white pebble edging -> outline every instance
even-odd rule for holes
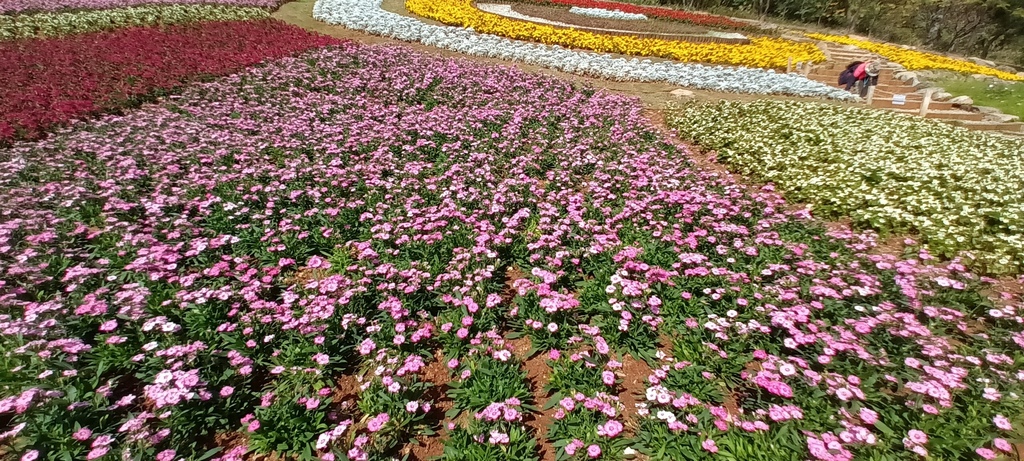
[[[803,96],[818,96],[844,100],[854,99],[850,93],[816,82],[795,74],[780,74],[770,70],[705,65],[620,58],[588,52],[575,51],[561,47],[525,42],[477,32],[467,28],[432,25],[381,9],[381,0],[317,0],[313,9],[313,17],[318,20],[373,34],[442,48],[470,55],[496,58],[542,66],[571,73],[620,81],[665,82],[687,87],[727,92],[762,94],[785,94]]]
[[[571,13],[590,17],[607,19],[630,20],[648,20],[647,16],[643,14],[633,13],[628,13],[617,10],[612,10],[597,8],[591,8],[575,7],[576,6],[570,8],[569,12]]]

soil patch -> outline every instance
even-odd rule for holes
[[[627,355],[623,357],[621,372],[623,376],[620,385],[622,391],[618,396],[623,406],[623,417],[627,423],[634,422],[637,416],[637,409],[636,404],[645,401],[644,397],[647,386],[647,378],[654,372],[647,362],[639,360]],[[626,426],[632,427],[633,423]]]
[[[523,367],[527,374],[527,379],[533,395],[535,406],[539,409],[544,407],[549,397],[548,393],[544,391],[544,386],[549,382],[551,370],[546,361],[546,356],[542,354],[536,354],[531,358],[527,359],[525,355],[532,347],[532,342],[527,336],[507,342],[513,347],[513,353],[524,361]],[[529,413],[524,418],[525,425],[532,430],[538,443],[538,452],[541,461],[555,461],[557,450],[547,436],[548,429],[554,421],[553,415],[556,408],[542,410],[538,413]]]

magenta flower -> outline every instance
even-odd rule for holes
[[[1002,415],[997,415],[992,419],[997,428],[1005,431],[1009,431],[1013,429],[1013,427],[1009,419]]]
[[[587,447],[587,454],[590,459],[595,459],[601,456],[602,450],[597,444],[592,444]]]
[[[908,437],[911,442],[918,445],[925,445],[928,441],[928,436],[922,431],[914,429],[908,431]]]
[[[996,458],[997,454],[993,450],[986,448],[981,447],[976,449],[975,452],[982,458],[988,460]]]
[[[711,439],[707,439],[702,442],[702,448],[707,451],[713,453],[718,453],[718,448],[715,442]]]
[[[605,436],[611,438],[618,436],[623,430],[623,425],[619,422],[615,420],[609,420],[605,424],[597,426],[597,434],[601,436]]]
[[[85,427],[83,427],[78,430],[72,434],[72,438],[78,441],[85,441],[89,439],[92,435],[92,431]]]
[[[390,419],[389,414],[385,413],[381,413],[376,416],[370,419],[367,424],[367,428],[371,433],[379,431]]]

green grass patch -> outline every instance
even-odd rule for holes
[[[1003,113],[1020,116],[1024,120],[1024,84],[1008,82],[995,82],[988,80],[978,80],[971,78],[950,78],[937,81],[936,84],[955,96],[964,95],[971,97],[974,101],[975,105],[992,107],[1000,109]]]

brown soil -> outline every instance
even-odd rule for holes
[[[336,385],[333,391],[332,398],[332,403],[344,411],[354,407],[358,400],[360,389],[360,383],[355,375],[343,375],[336,380]]]
[[[702,34],[708,32],[709,28],[687,23],[657,19],[639,20],[625,20],[596,18],[570,13],[568,7],[530,4],[513,4],[512,9],[521,14],[576,25],[587,28],[610,29],[629,30],[641,33],[694,34]]]
[[[636,404],[646,401],[644,397],[647,385],[647,378],[654,372],[648,363],[642,360],[638,360],[630,356],[625,356],[622,361],[623,365],[619,371],[623,374],[620,386],[622,390],[618,396],[624,407],[623,412],[623,417],[628,423],[635,419],[637,415],[637,411]],[[627,424],[627,426],[632,426],[632,424]]]
[[[247,445],[248,441],[248,438],[246,434],[239,432],[223,432],[215,435],[214,439],[216,447],[222,447],[226,451],[238,446]]]
[[[448,370],[440,350],[436,350],[435,359],[427,364],[421,377],[423,381],[435,384],[423,396],[423,400],[431,402],[432,407],[427,416],[427,421],[436,434],[430,435],[423,435],[416,437],[416,441],[403,448],[402,453],[410,455],[409,461],[426,461],[441,456],[443,452],[445,434],[447,430],[443,425],[445,418],[445,413],[453,407],[454,403],[447,395],[448,383],[450,379]]]
[[[501,299],[503,304],[509,305],[515,297],[517,293],[514,287],[515,282],[520,279],[526,278],[526,273],[521,270],[518,266],[512,265],[506,269],[506,277],[505,286],[501,294]]]
[[[531,358],[526,359],[525,355],[533,346],[528,336],[508,341],[509,345],[513,347],[514,354],[524,362],[523,367],[527,374],[527,379],[533,393],[534,405],[539,409],[544,407],[549,397],[543,388],[549,382],[551,369],[546,362],[546,356],[542,354],[536,354]],[[541,461],[555,461],[557,450],[547,436],[548,429],[554,420],[553,415],[556,410],[551,409],[529,414],[524,417],[524,424],[533,431],[535,438],[538,442],[538,451]]]

